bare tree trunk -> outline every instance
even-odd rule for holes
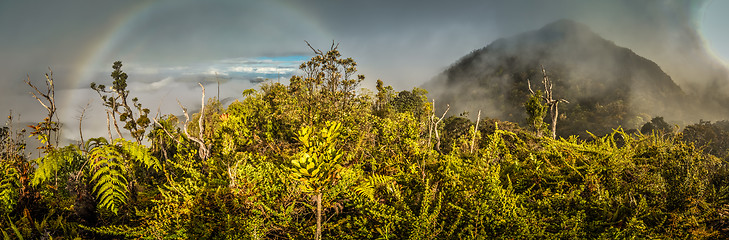
[[[88,108],[90,104],[90,100],[82,109],[82,110],[79,117],[79,131],[81,143],[81,147],[82,151],[86,151],[86,147],[83,135],[82,124],[83,119],[85,115],[85,112]],[[108,122],[108,117],[107,120]]]
[[[481,110],[479,110],[478,113],[476,125],[475,125],[470,148],[470,153],[473,153],[474,146],[475,144],[476,134],[478,130],[478,126],[480,121]]]
[[[429,150],[431,146],[431,142],[433,126],[435,114],[435,101],[433,98],[432,103],[432,113],[430,117],[429,118],[429,131],[427,147]]]
[[[114,110],[113,112],[112,110],[111,113],[112,119],[114,127],[114,128],[119,137],[119,138],[123,138],[123,136],[120,131],[118,125]],[[114,105],[115,107],[113,108],[116,108],[115,104]],[[114,139],[109,139],[112,140]]]
[[[434,128],[437,141],[436,146],[436,150],[440,153],[441,153],[440,146],[441,142],[439,137],[438,128],[438,124],[443,120],[450,108],[450,106],[451,105],[447,104],[447,108],[440,119],[439,118],[437,122],[435,122]]]
[[[557,106],[559,102],[555,102],[554,104],[550,106],[550,110],[552,121],[551,125],[552,129],[552,138],[555,139],[556,139],[556,131],[557,119],[559,115],[558,108],[558,106]]]
[[[317,240],[321,240],[321,230],[322,232],[321,223],[321,207],[322,209],[321,205],[323,193],[322,192],[318,192],[315,200],[317,205],[317,214],[316,212],[317,222],[315,238]]]
[[[210,150],[208,146],[204,143],[204,134],[205,102],[205,88],[201,83],[197,83],[202,87],[201,107],[200,114],[198,121],[198,128],[199,126],[198,136],[190,135],[187,129],[187,126],[190,120],[190,117],[188,113],[186,108],[178,101],[178,105],[181,107],[186,118],[186,120],[183,125],[183,131],[186,136],[191,140],[195,142],[199,145],[199,155],[202,160],[204,160],[208,158],[210,154]],[[159,125],[164,128],[161,124],[157,123]]]
[[[109,140],[112,140],[113,138],[112,132],[111,132],[110,115],[109,111],[107,109],[106,121],[107,119],[107,129],[109,137]]]

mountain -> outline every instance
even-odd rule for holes
[[[554,97],[567,99],[570,103],[560,105],[560,120],[557,133],[562,136],[577,135],[586,136],[585,130],[598,134],[604,134],[619,126],[627,129],[636,128],[656,116],[677,116],[685,113],[690,99],[674,81],[654,62],[638,55],[628,48],[621,47],[591,31],[588,26],[569,20],[559,20],[534,31],[526,32],[512,37],[496,40],[484,48],[476,50],[465,56],[423,86],[429,93],[429,98],[436,100],[436,110],[443,110],[446,103],[451,105],[451,113],[482,111],[486,116],[523,123],[526,117],[523,105],[530,94],[526,82],[530,80],[533,90],[543,90],[541,66],[545,68],[548,75],[553,82]]]

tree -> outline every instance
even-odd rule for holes
[[[111,120],[118,135],[121,139],[122,135],[117,124],[117,113],[120,120],[126,124],[122,127],[128,130],[133,138],[139,143],[143,140],[145,132],[151,121],[148,117],[149,109],[143,108],[136,97],[131,99],[132,104],[130,107],[128,99],[129,97],[129,90],[127,90],[127,81],[128,75],[121,70],[122,65],[122,61],[117,61],[111,66],[114,70],[110,75],[114,80],[108,90],[105,85],[98,85],[94,82],[90,83],[90,87],[97,92],[103,101],[103,105],[107,108],[107,122],[109,122],[109,116],[111,116]],[[131,106],[137,110],[136,117]],[[112,138],[110,130],[109,132],[110,138]]]
[[[378,79],[376,83],[376,91],[377,89],[376,100],[374,106],[374,111],[377,116],[381,117],[385,117],[389,113],[391,106],[391,102],[395,96],[395,92],[391,86],[385,86],[382,80]]]
[[[49,67],[49,73],[45,74],[46,81],[45,82],[47,87],[44,93],[30,82],[29,76],[27,77],[26,82],[35,92],[30,92],[33,96],[47,111],[47,117],[41,122],[30,126],[33,130],[30,134],[37,137],[45,146],[41,146],[40,149],[44,149],[44,153],[51,151],[54,146],[58,144],[58,139],[59,121],[56,113],[55,88],[52,70]],[[52,140],[52,136],[55,132],[55,139]],[[39,94],[42,97],[38,97]]]
[[[646,123],[641,127],[640,132],[643,134],[650,134],[654,132],[658,133],[659,134],[665,134],[674,132],[670,125],[666,122],[665,121],[663,117],[654,117],[651,121]]]
[[[338,144],[342,125],[337,122],[327,122],[325,128],[315,132],[314,128],[305,126],[298,133],[298,138],[302,145],[299,154],[292,159],[289,177],[299,182],[299,186],[302,192],[315,193],[317,227],[316,228],[316,239],[321,240],[321,217],[323,193],[336,179],[337,174],[341,171],[342,166],[338,163],[343,154],[339,148]]]
[[[290,88],[295,94],[301,104],[304,104],[304,123],[310,126],[329,120],[333,120],[340,115],[348,114],[355,109],[356,87],[365,79],[364,75],[357,75],[353,78],[357,70],[357,63],[351,58],[342,58],[338,50],[338,45],[332,44],[329,50],[325,53],[321,50],[313,48],[307,41],[307,45],[311,48],[315,55],[311,60],[301,64],[299,68],[304,72],[303,76],[293,76],[290,80]]]
[[[541,68],[543,74],[543,78],[542,82],[544,86],[545,91],[544,96],[541,97],[545,104],[549,109],[551,119],[552,137],[554,139],[556,139],[556,130],[557,120],[559,116],[559,112],[558,105],[561,102],[570,103],[564,99],[554,99],[552,89],[552,81],[549,79],[543,66]],[[537,95],[531,88],[530,81],[528,80],[528,86],[529,90],[532,95]]]

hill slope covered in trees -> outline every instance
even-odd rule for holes
[[[564,98],[571,103],[561,105],[561,127],[557,130],[558,135],[565,137],[572,135],[588,136],[586,129],[600,136],[610,133],[612,129],[621,126],[627,129],[636,129],[656,116],[662,116],[671,121],[698,121],[701,115],[706,119],[726,113],[726,108],[705,109],[701,96],[689,96],[654,62],[599,36],[584,25],[570,20],[559,20],[537,30],[498,40],[463,57],[442,73],[423,86],[430,92],[429,97],[435,99],[439,109],[450,103],[454,114],[466,111],[473,113],[481,109],[489,116],[505,120],[523,123],[526,118],[523,108],[524,99],[529,95],[527,81],[531,81],[532,86],[541,86],[542,73],[540,67],[544,67],[553,83],[555,97]]]

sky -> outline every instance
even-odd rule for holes
[[[361,87],[373,89],[377,78],[399,90],[409,90],[426,82],[464,55],[497,39],[536,29],[553,21],[568,18],[585,24],[602,36],[657,62],[679,85],[688,89],[703,87],[716,76],[694,77],[698,74],[726,71],[722,62],[729,61],[729,32],[724,29],[729,20],[729,1],[655,0],[636,1],[630,0],[601,1],[597,0],[524,0],[420,1],[270,0],[266,1],[230,0],[194,1],[190,0],[126,1],[73,0],[67,1],[18,1],[0,0],[0,113],[9,114],[11,110],[19,122],[40,121],[44,113],[44,108],[31,97],[29,87],[22,82],[27,78],[37,85],[43,86],[44,74],[52,69],[56,85],[56,95],[65,138],[78,139],[77,122],[82,108],[88,104],[88,118],[84,122],[85,136],[104,136],[106,123],[99,97],[88,87],[91,82],[110,85],[111,64],[118,59],[124,63],[123,70],[128,73],[131,93],[155,113],[180,115],[177,99],[191,109],[199,108],[200,82],[206,85],[208,97],[218,95],[226,101],[239,98],[243,90],[256,87],[260,79],[288,83],[288,77],[297,73],[297,65],[313,56],[305,41],[325,51],[335,40],[343,56],[355,58],[359,72],[367,77]]]

